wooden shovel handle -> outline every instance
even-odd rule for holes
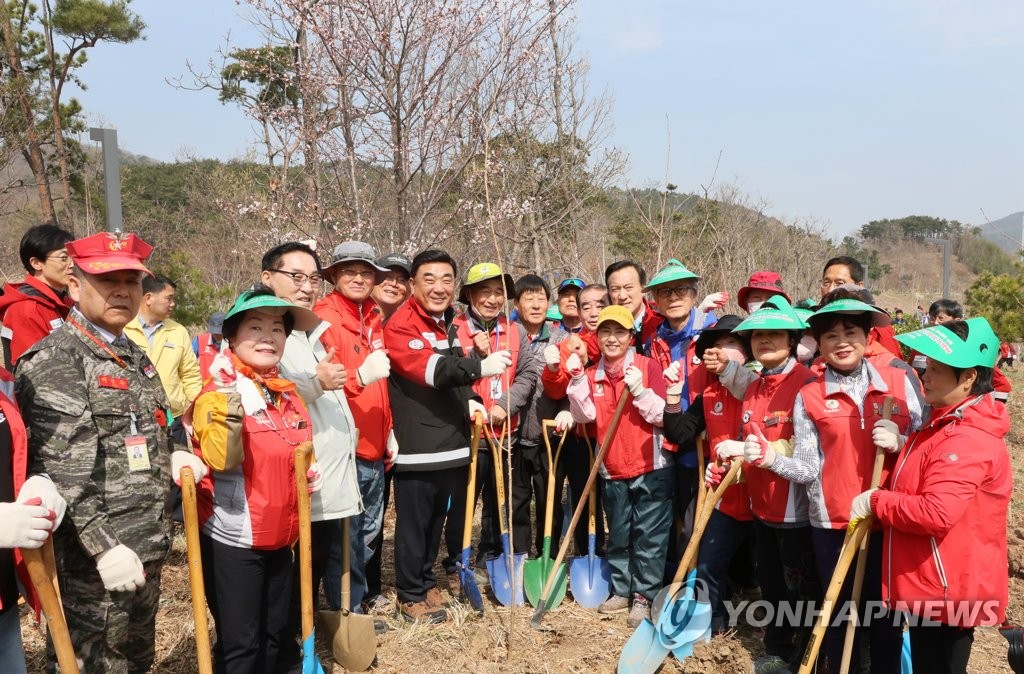
[[[707,498],[701,510],[695,511],[693,531],[673,580],[673,585],[680,583],[695,566],[700,541],[714,508],[721,499],[725,492],[736,480],[742,465],[743,461],[738,458],[733,460],[726,475],[718,486]],[[703,474],[700,479],[703,480]]]
[[[468,473],[468,479],[465,498],[465,510],[463,527],[462,549],[464,550],[470,546],[472,537],[472,526],[475,508],[476,477],[477,471],[478,449],[483,430],[483,419],[478,415],[474,423],[470,441],[470,461]]]
[[[296,446],[294,453],[294,469],[298,503],[299,525],[299,550],[300,578],[301,618],[302,633],[301,637],[304,641],[312,632],[314,627],[313,618],[312,571],[311,558],[312,554],[310,500],[308,491],[307,474],[313,447],[312,442],[306,441]],[[348,541],[342,540],[343,549],[348,545]]]
[[[56,575],[55,568],[46,560],[53,561],[52,538],[46,541],[41,549],[20,548],[20,551],[26,565],[32,584],[40,602],[54,646],[61,671],[70,674],[79,674],[79,668],[60,600],[54,588],[53,580]],[[49,552],[43,552],[48,546]]]
[[[698,473],[698,489],[696,502],[696,506],[694,511],[696,519],[697,514],[703,512],[703,506],[708,494],[707,486],[704,481],[705,465],[705,458],[704,454],[705,446],[705,436],[702,434],[696,438],[696,446]]]
[[[186,539],[186,545],[196,643],[199,674],[213,674],[211,643],[210,640],[200,546],[195,481],[193,470],[185,466],[180,472],[182,499],[182,509]]]
[[[549,466],[546,493],[546,501],[543,534],[545,538],[550,536],[552,531],[553,503],[555,495],[555,477],[557,472],[556,467],[561,455],[562,449],[568,434],[568,430],[562,433],[554,454],[552,454],[549,432],[554,430],[556,426],[554,420],[542,420],[542,433],[547,452]]]

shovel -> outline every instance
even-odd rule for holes
[[[555,421],[545,419],[542,424],[543,433],[549,464],[546,499],[542,552],[539,558],[525,561],[524,566],[524,586],[527,597],[535,608],[538,604],[546,581],[551,573],[557,577],[549,598],[549,606],[554,607],[559,605],[564,598],[566,591],[566,565],[562,562],[556,567],[550,556],[551,547],[552,514],[555,492],[556,468],[568,431],[563,432],[554,455],[552,456],[549,432],[555,428]]]
[[[475,498],[478,448],[482,433],[483,419],[478,415],[475,422],[471,436],[470,447],[470,460],[466,498],[461,560],[457,563],[461,588],[472,608],[482,615],[484,611],[483,597],[477,584],[475,574],[470,562],[473,520],[475,508]]]
[[[343,518],[341,534],[343,543],[342,550],[341,611],[321,611],[320,616],[328,633],[332,635],[332,654],[336,662],[349,671],[366,671],[376,658],[376,634],[374,628],[374,619],[370,616],[351,612],[350,567],[350,526],[348,518]]]
[[[520,605],[524,604],[523,583],[523,570],[526,554],[513,552],[508,531],[507,518],[504,508],[506,500],[504,484],[502,453],[502,444],[506,436],[504,429],[499,439],[495,439],[486,426],[485,432],[492,450],[498,506],[497,513],[503,552],[496,557],[485,560],[492,590],[496,598],[503,606]]]
[[[21,548],[20,553],[25,562],[29,575],[47,622],[48,631],[56,652],[60,671],[66,674],[79,674],[78,663],[65,618],[56,582],[56,573],[52,537],[47,539],[42,548]]]
[[[608,451],[626,405],[632,396],[626,389],[619,399],[612,419],[605,433],[604,439],[595,458],[587,481],[583,489],[568,528],[563,534],[563,539],[554,562],[556,566],[563,561],[584,507],[584,497],[588,497],[595,486],[598,472]],[[536,630],[541,630],[543,616],[548,607],[548,600],[554,584],[555,578],[554,574],[547,579],[540,601],[531,618],[531,627]]]
[[[313,443],[307,441],[299,444],[294,451],[294,469],[298,502],[300,585],[302,642],[302,674],[324,674],[324,670],[315,653],[315,633],[313,620],[312,571],[312,550],[310,516],[310,502],[307,481],[307,473]],[[343,544],[343,551],[347,546],[347,539]]]
[[[605,558],[596,556],[596,527],[597,489],[591,489],[588,499],[589,514],[588,521],[588,555],[575,557],[570,562],[569,567],[570,581],[573,597],[577,603],[585,608],[592,609],[596,608],[610,596],[610,566]],[[583,436],[588,447],[588,453],[592,470],[594,461],[593,449],[585,433]]]
[[[712,512],[724,493],[736,479],[743,462],[736,459],[721,483],[705,501],[702,509],[694,514],[694,529],[671,584],[658,595],[665,600],[653,602],[651,619],[643,621],[626,643],[620,656],[617,670],[619,674],[645,673],[652,674],[659,668],[669,652],[677,652],[680,660],[692,653],[692,646],[695,641],[710,636],[711,609],[707,602],[698,601],[695,595],[696,575],[695,568],[699,543]]]
[[[194,474],[192,468],[184,467],[180,473],[182,500],[182,509],[186,539],[186,543],[198,664],[200,674],[213,674],[211,649],[205,592],[199,536],[199,527],[196,502],[196,491]]]

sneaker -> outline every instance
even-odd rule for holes
[[[373,618],[375,634],[378,636],[382,635],[389,631],[389,627],[383,619],[374,617],[376,618]]]
[[[364,609],[367,614],[376,615],[390,615],[394,614],[395,610],[394,602],[383,594],[379,594],[371,598],[364,602]]]
[[[605,600],[598,608],[598,612],[602,614],[615,614],[625,612],[629,609],[629,605],[630,603],[628,598],[615,595],[612,595],[609,599]]]
[[[409,622],[422,622],[435,624],[447,621],[447,611],[443,608],[436,608],[432,607],[425,601],[420,602],[402,602],[400,608],[400,614],[403,619]]]
[[[766,655],[755,660],[753,667],[753,674],[791,674],[788,663],[780,657],[776,655]]]
[[[426,595],[425,602],[431,609],[445,609],[450,607],[450,603],[445,600],[440,590],[436,586],[429,589]]]
[[[446,574],[448,591],[453,600],[459,600],[463,595],[460,573],[458,572]]]
[[[632,607],[627,618],[627,626],[631,628],[637,628],[645,619],[650,620],[650,602],[645,596],[635,593]]]

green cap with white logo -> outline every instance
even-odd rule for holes
[[[733,330],[734,333],[746,333],[756,330],[772,330],[803,331],[808,326],[782,295],[775,295],[765,302],[763,306],[748,317]]]
[[[982,317],[965,320],[969,333],[965,340],[944,325],[938,325],[895,336],[898,342],[923,355],[951,367],[960,368],[984,367],[993,368],[998,358],[999,340],[986,319]]]

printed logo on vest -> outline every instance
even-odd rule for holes
[[[720,416],[722,415],[724,407],[723,401],[717,401],[714,406],[712,412],[714,414]]]
[[[749,423],[750,420],[752,416],[752,411],[750,410],[746,410],[743,414],[742,419],[742,423],[745,424]]]
[[[825,402],[826,411],[836,411],[840,408],[840,404],[837,400],[831,399],[827,399]]]
[[[422,350],[425,346],[424,342],[419,339],[413,339],[408,342],[408,348],[415,350]]]
[[[595,383],[595,387],[594,394],[595,397],[604,397],[604,385],[600,383]]]

